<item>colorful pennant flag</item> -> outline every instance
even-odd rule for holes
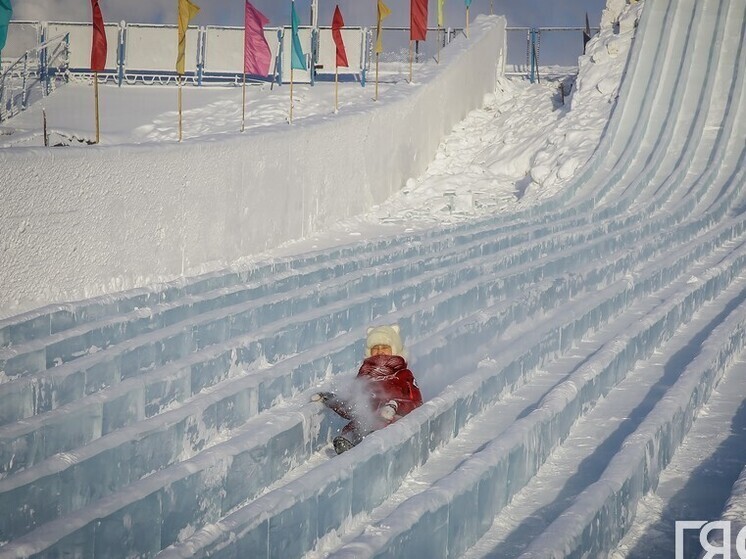
[[[91,61],[91,71],[96,72],[102,71],[105,69],[107,54],[107,42],[102,14],[99,4],[99,0],[91,0],[92,10],[93,29],[92,36]]]
[[[428,15],[428,0],[411,0],[410,9],[410,40],[415,41],[426,40]]]
[[[295,8],[294,0],[292,3],[292,34],[291,57],[291,68],[294,69],[307,70],[305,55],[302,50],[299,34],[299,27],[300,23]]]
[[[6,43],[9,24],[12,14],[12,8],[9,0],[0,0],[0,50],[1,52]]]
[[[437,9],[437,26],[443,28],[441,27],[445,27],[444,22],[444,8],[445,0],[438,0]]]
[[[246,0],[245,7],[245,33],[244,56],[244,73],[265,76],[269,75],[271,59],[271,51],[264,35],[263,27],[269,23],[269,19],[252,5],[248,0]]]
[[[382,24],[383,20],[387,18],[391,14],[391,10],[386,6],[382,0],[378,0],[377,9],[378,14],[377,27],[376,42],[375,53],[379,54],[383,52],[382,39]]]
[[[336,65],[339,67],[347,67],[349,66],[344,43],[341,31],[344,26],[344,21],[339,7],[337,4],[334,14],[332,24],[332,34],[336,49]]]
[[[186,33],[189,23],[199,12],[200,8],[194,4],[189,0],[178,0],[178,51],[176,65],[176,72],[180,75],[185,74],[185,59]]]

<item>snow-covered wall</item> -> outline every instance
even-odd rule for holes
[[[482,105],[484,94],[494,91],[496,77],[503,71],[506,21],[501,17],[479,17],[473,25],[470,39],[457,38],[441,54],[440,65],[429,62],[417,70],[413,84],[399,84],[386,91],[377,104],[296,122],[292,127],[248,131],[240,136],[217,137],[175,144],[51,149],[7,149],[0,152],[2,174],[0,216],[0,317],[48,304],[130,288],[222,268],[244,257],[326,228],[338,220],[364,211],[399,189],[408,178],[422,174],[445,134],[471,110]]]

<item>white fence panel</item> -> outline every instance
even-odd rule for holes
[[[47,26],[46,39],[69,33],[69,68],[74,69],[81,69],[90,70],[90,60],[92,41],[92,27],[90,23],[56,22],[49,22]],[[107,42],[107,53],[105,70],[116,70],[118,65],[118,49],[120,28],[118,24],[105,24],[105,31]]]
[[[203,71],[207,73],[234,73],[239,74],[243,72],[244,37],[244,29],[239,27],[207,26],[204,35],[205,46],[204,51],[204,64]],[[270,65],[270,76],[275,72],[275,59],[279,50],[278,28],[264,28],[264,34],[272,54],[272,61]]]
[[[2,51],[2,58],[4,66],[13,62],[22,56],[28,51],[34,48],[40,43],[41,33],[41,25],[37,22],[12,21],[9,25],[6,44]]]
[[[146,71],[151,72],[175,72],[178,47],[178,28],[174,26],[135,24],[127,24],[126,29],[125,51],[124,67],[126,72]],[[199,30],[195,25],[187,29],[186,38],[185,69],[186,73],[195,73],[197,69],[198,55],[198,42]]]
[[[131,83],[149,76],[174,77],[177,51],[177,26],[156,24],[122,24],[105,24],[108,48],[105,69],[111,74],[121,68],[125,82]],[[244,31],[242,27],[214,26],[201,27],[191,26],[187,31],[185,70],[190,76],[203,75],[217,79],[224,79],[226,75],[240,75],[243,70]],[[61,22],[25,22],[15,21],[10,24],[8,43],[3,52],[3,61],[16,59],[39,44],[42,34],[47,38],[69,35],[69,68],[73,73],[84,74],[89,73],[92,35],[91,23]],[[313,79],[312,59],[316,48],[315,73],[333,75],[335,67],[335,47],[330,27],[320,28],[316,45],[314,28],[307,26],[299,29],[299,35],[308,70],[295,70],[292,77],[296,83],[311,83]],[[287,83],[291,80],[291,44],[292,30],[290,26],[282,28],[265,28],[264,33],[272,54],[270,76],[277,76],[281,72],[281,81]],[[342,75],[362,74],[367,68],[367,29],[358,27],[350,27],[342,30],[350,67],[338,69]]]
[[[362,28],[349,27],[342,30],[342,36],[345,46],[349,67],[347,68],[339,67],[339,74],[360,74],[364,70],[366,38],[366,31]],[[319,46],[317,68],[317,73],[331,74],[335,74],[336,50],[336,46],[333,40],[331,28],[320,28]]]
[[[308,70],[304,71],[295,69],[293,72],[293,81],[296,83],[311,83],[311,59],[310,55],[312,51],[312,28],[306,27],[300,28],[298,33],[302,50],[305,56]],[[290,82],[291,72],[292,27],[284,27],[282,42],[282,81],[286,83]]]

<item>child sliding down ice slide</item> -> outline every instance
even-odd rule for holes
[[[360,368],[355,381],[354,392],[362,396],[344,399],[330,391],[316,394],[312,397],[312,401],[320,401],[349,422],[333,442],[336,453],[340,454],[356,445],[369,433],[382,428],[396,421],[422,404],[422,397],[413,375],[403,357],[403,346],[397,325],[376,327],[368,330],[366,344],[366,358]]]

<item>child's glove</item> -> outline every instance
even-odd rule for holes
[[[384,420],[391,421],[396,414],[398,407],[397,401],[391,400],[379,409],[379,413]]]
[[[311,395],[311,402],[320,402],[325,403],[330,400],[334,398],[334,394],[330,392],[322,392]]]

